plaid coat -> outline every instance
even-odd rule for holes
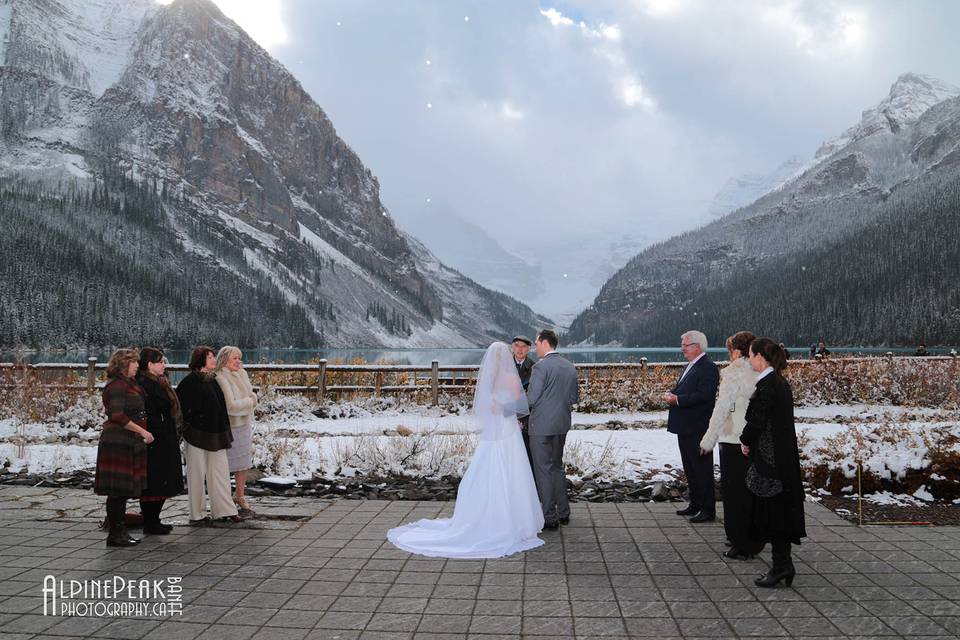
[[[143,389],[132,380],[114,377],[104,388],[102,398],[108,418],[104,424],[99,442],[94,489],[96,494],[117,497],[139,497],[147,485],[147,446],[140,436],[126,429],[125,425],[132,421],[146,429],[145,399]]]

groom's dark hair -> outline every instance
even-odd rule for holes
[[[555,332],[549,329],[542,329],[538,334],[537,339],[541,341],[547,341],[550,345],[552,349],[556,349],[558,345],[558,338]]]

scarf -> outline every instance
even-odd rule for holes
[[[153,374],[147,370],[140,372],[144,377],[158,384],[165,392],[171,404],[171,413],[175,419],[179,422],[180,418],[180,406],[179,399],[167,377]]]

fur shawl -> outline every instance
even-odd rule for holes
[[[755,388],[758,374],[751,367],[748,359],[741,357],[724,368],[721,372],[719,389],[709,426],[699,445],[705,450],[712,450],[718,441],[730,444],[740,444],[740,436],[746,423],[745,415],[748,404]]]

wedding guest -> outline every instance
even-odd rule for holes
[[[824,341],[819,341],[816,349],[815,357],[820,358],[828,358],[831,354]]]
[[[164,535],[171,533],[173,526],[161,523],[160,515],[165,501],[182,493],[184,486],[179,438],[176,422],[180,412],[179,400],[165,374],[166,362],[163,351],[153,347],[145,347],[140,353],[136,382],[144,390],[147,429],[155,439],[147,448],[147,486],[140,496],[141,511],[144,518],[144,533]]]
[[[688,331],[681,336],[681,350],[688,363],[672,391],[662,395],[662,400],[669,405],[668,420],[668,431],[677,435],[683,469],[687,479],[690,503],[686,508],[677,511],[677,515],[694,516],[689,520],[694,523],[713,521],[715,517],[714,464],[712,449],[704,455],[700,455],[700,442],[707,430],[714,406],[719,380],[719,370],[706,354],[707,340],[705,335],[698,331]]]
[[[144,392],[134,380],[137,371],[139,353],[134,349],[120,349],[112,354],[107,367],[108,382],[102,393],[102,399],[107,418],[103,426],[98,446],[94,490],[97,495],[106,496],[107,527],[109,532],[106,545],[123,547],[137,545],[141,541],[128,534],[125,524],[126,499],[139,497],[147,485],[147,446],[155,440],[147,428]]]
[[[230,481],[227,453],[232,441],[232,434],[223,393],[215,378],[216,358],[211,347],[201,346],[193,350],[189,363],[190,373],[177,385],[176,392],[181,406],[183,425],[184,451],[187,469],[187,486],[189,498],[191,524],[198,524],[206,521],[204,482],[210,499],[210,511],[214,520],[236,522],[240,520],[237,509],[231,500]]]
[[[528,355],[532,344],[531,340],[524,336],[517,336],[513,338],[511,346],[514,363],[524,391],[528,389],[530,379],[534,362]],[[528,459],[532,470],[533,466],[533,459],[530,447],[529,428],[529,416],[525,415],[518,418],[521,428],[521,433]]]
[[[242,366],[242,351],[234,346],[223,346],[217,354],[216,379],[224,396],[233,438],[232,446],[227,451],[229,471],[235,475],[235,494],[234,501],[238,508],[240,517],[249,517],[255,515],[244,495],[247,472],[252,466],[252,436],[253,414],[258,401],[247,373]]]
[[[750,366],[759,374],[755,392],[748,406],[745,426],[741,436],[742,452],[750,458],[744,482],[753,495],[750,532],[756,541],[772,544],[772,565],[767,574],[755,580],[756,586],[773,588],[783,581],[791,587],[796,572],[791,557],[791,544],[800,544],[800,539],[806,536],[804,520],[804,495],[794,419],[792,389],[782,374],[787,364],[786,355],[781,347],[768,338],[757,338],[750,344]]]
[[[753,370],[749,361],[749,346],[756,336],[748,331],[740,331],[727,338],[726,345],[729,355],[729,365],[720,372],[719,390],[707,430],[700,442],[700,454],[705,455],[711,452],[719,440],[720,446],[720,467],[724,528],[731,547],[724,555],[729,558],[746,560],[754,555],[763,547],[750,538],[749,532],[752,497],[745,485],[747,459],[742,453],[739,439],[745,425],[746,410],[756,385],[757,374]]]
[[[926,348],[925,343],[920,343],[913,356],[924,357],[931,355]]]

